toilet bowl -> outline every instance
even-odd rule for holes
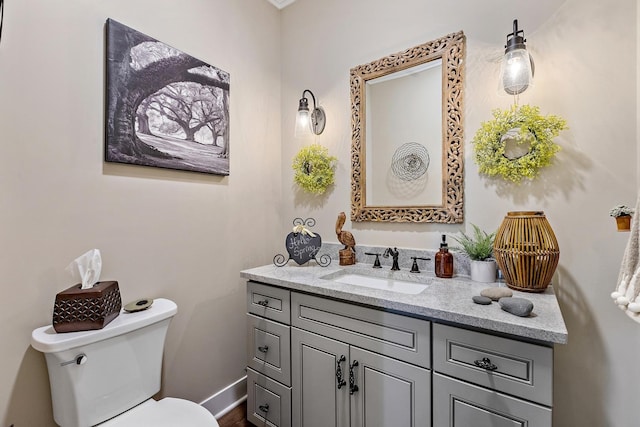
[[[218,427],[217,422],[211,413],[201,406],[191,401],[168,397],[157,401],[152,398],[160,389],[163,347],[170,320],[177,312],[176,303],[166,299],[156,299],[149,309],[134,313],[122,311],[118,317],[101,330],[57,334],[52,326],[45,326],[32,331],[31,346],[45,354],[50,382],[55,423],[63,427],[86,427],[99,425],[105,427]]]
[[[183,399],[169,398],[165,398],[159,401],[152,399],[146,401],[132,409],[118,416],[99,425],[99,427],[176,427],[180,426],[199,427],[211,427],[218,426],[218,424],[211,414],[203,407],[195,403]]]

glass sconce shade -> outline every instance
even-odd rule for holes
[[[511,95],[516,95],[525,91],[531,85],[533,78],[533,73],[532,60],[526,49],[516,49],[509,52],[505,53],[502,65],[501,78],[502,86],[507,93]]]
[[[505,46],[505,54],[502,63],[500,81],[503,88],[509,95],[517,95],[525,91],[532,83],[535,69],[533,60],[527,50],[525,44],[524,31],[518,29],[518,20],[513,20],[513,32],[507,35],[507,42]]]
[[[315,97],[311,91],[305,89],[300,100],[296,117],[295,130],[294,135],[296,138],[314,135],[318,135],[322,133],[325,127],[326,121],[326,116],[322,107],[317,106]],[[313,109],[310,111],[307,98],[304,96],[307,92],[311,95],[313,103]]]
[[[299,105],[296,117],[295,129],[294,136],[297,138],[308,136],[311,136],[310,116],[309,111],[308,100],[303,96],[299,101]]]
[[[296,117],[295,129],[294,136],[298,138],[312,135],[311,131],[310,116],[308,108],[305,110],[298,110]]]

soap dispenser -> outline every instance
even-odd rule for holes
[[[453,267],[454,259],[453,255],[449,252],[448,247],[446,240],[446,235],[442,234],[442,241],[440,245],[440,250],[436,253],[435,258],[435,273],[437,277],[444,278],[453,278]]]

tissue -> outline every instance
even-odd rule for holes
[[[102,261],[99,249],[92,249],[71,262],[65,269],[81,284],[76,284],[56,294],[53,313],[52,324],[55,331],[60,333],[102,329],[119,315],[122,305],[118,282],[113,280],[109,281],[98,281],[101,273]]]
[[[92,249],[74,260],[65,269],[77,280],[81,281],[81,289],[91,289],[98,281],[101,273],[102,263],[101,255],[99,249]]]

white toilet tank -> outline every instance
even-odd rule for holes
[[[177,312],[176,303],[166,299],[156,299],[150,308],[141,312],[129,313],[122,311],[120,315],[103,329],[59,334],[50,325],[33,330],[31,344],[37,350],[45,353],[49,374],[55,422],[64,427],[84,427],[96,425],[121,413],[148,399],[160,390],[161,372],[164,343],[170,320]]]

